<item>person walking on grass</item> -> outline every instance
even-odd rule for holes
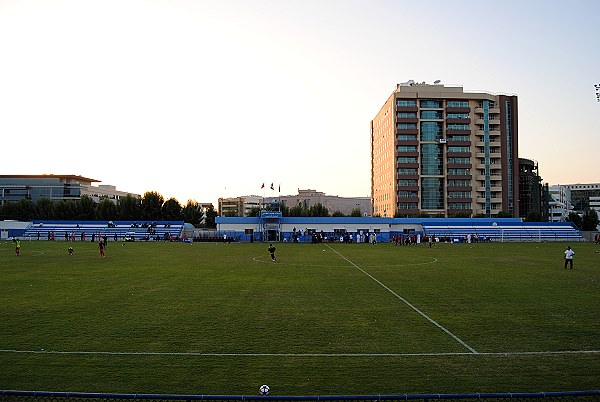
[[[275,254],[276,248],[272,245],[274,244],[270,244],[269,248],[268,249],[269,252],[272,260],[274,263],[276,260]]]
[[[569,247],[571,246],[567,246],[567,248],[564,253],[565,255],[564,269],[567,269],[567,265],[570,265],[570,269],[573,269],[573,255],[576,253]]]

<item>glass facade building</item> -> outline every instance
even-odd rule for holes
[[[103,198],[107,198],[116,203],[121,196],[125,196],[129,194],[139,198],[139,195],[115,190],[115,186],[92,186],[92,183],[97,183],[100,181],[76,175],[0,175],[0,205],[9,202],[17,202],[24,198],[34,202],[43,197],[47,198],[54,201],[61,200],[79,200],[82,195],[88,195],[96,202]]]

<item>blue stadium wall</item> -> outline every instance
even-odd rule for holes
[[[310,230],[323,233],[327,237],[334,236],[341,231],[346,231],[354,236],[354,242],[363,232],[363,237],[368,234],[375,234],[378,242],[389,242],[394,235],[421,235],[425,234],[424,225],[447,226],[465,226],[474,227],[474,234],[477,227],[517,226],[526,224],[519,218],[404,218],[358,217],[283,217],[278,220],[269,220],[270,225],[279,225],[280,240],[291,241],[294,229],[299,230],[304,234]],[[259,217],[217,217],[216,222],[218,231],[229,238],[233,238],[239,241],[264,241],[263,234],[263,223]],[[310,242],[310,236],[299,236],[299,241]],[[254,234],[249,234],[250,230]]]

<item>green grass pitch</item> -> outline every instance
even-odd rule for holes
[[[269,384],[272,395],[307,395],[568,391],[600,388],[600,255],[598,246],[588,243],[571,244],[575,251],[575,270],[563,270],[564,243],[437,244],[430,250],[426,244],[408,247],[388,244],[276,244],[277,263],[271,263],[266,244],[108,243],[107,256],[101,260],[95,242],[74,242],[75,256],[67,255],[67,242],[22,242],[21,256],[16,258],[12,243],[0,242],[0,389],[116,393],[154,393],[256,395],[261,384]]]

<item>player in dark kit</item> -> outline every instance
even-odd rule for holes
[[[270,244],[268,250],[271,256],[272,261],[274,262],[276,261],[275,254],[276,248],[272,245],[274,244]]]
[[[105,243],[101,240],[100,239],[98,247],[100,252],[100,256],[101,258],[105,258]]]

